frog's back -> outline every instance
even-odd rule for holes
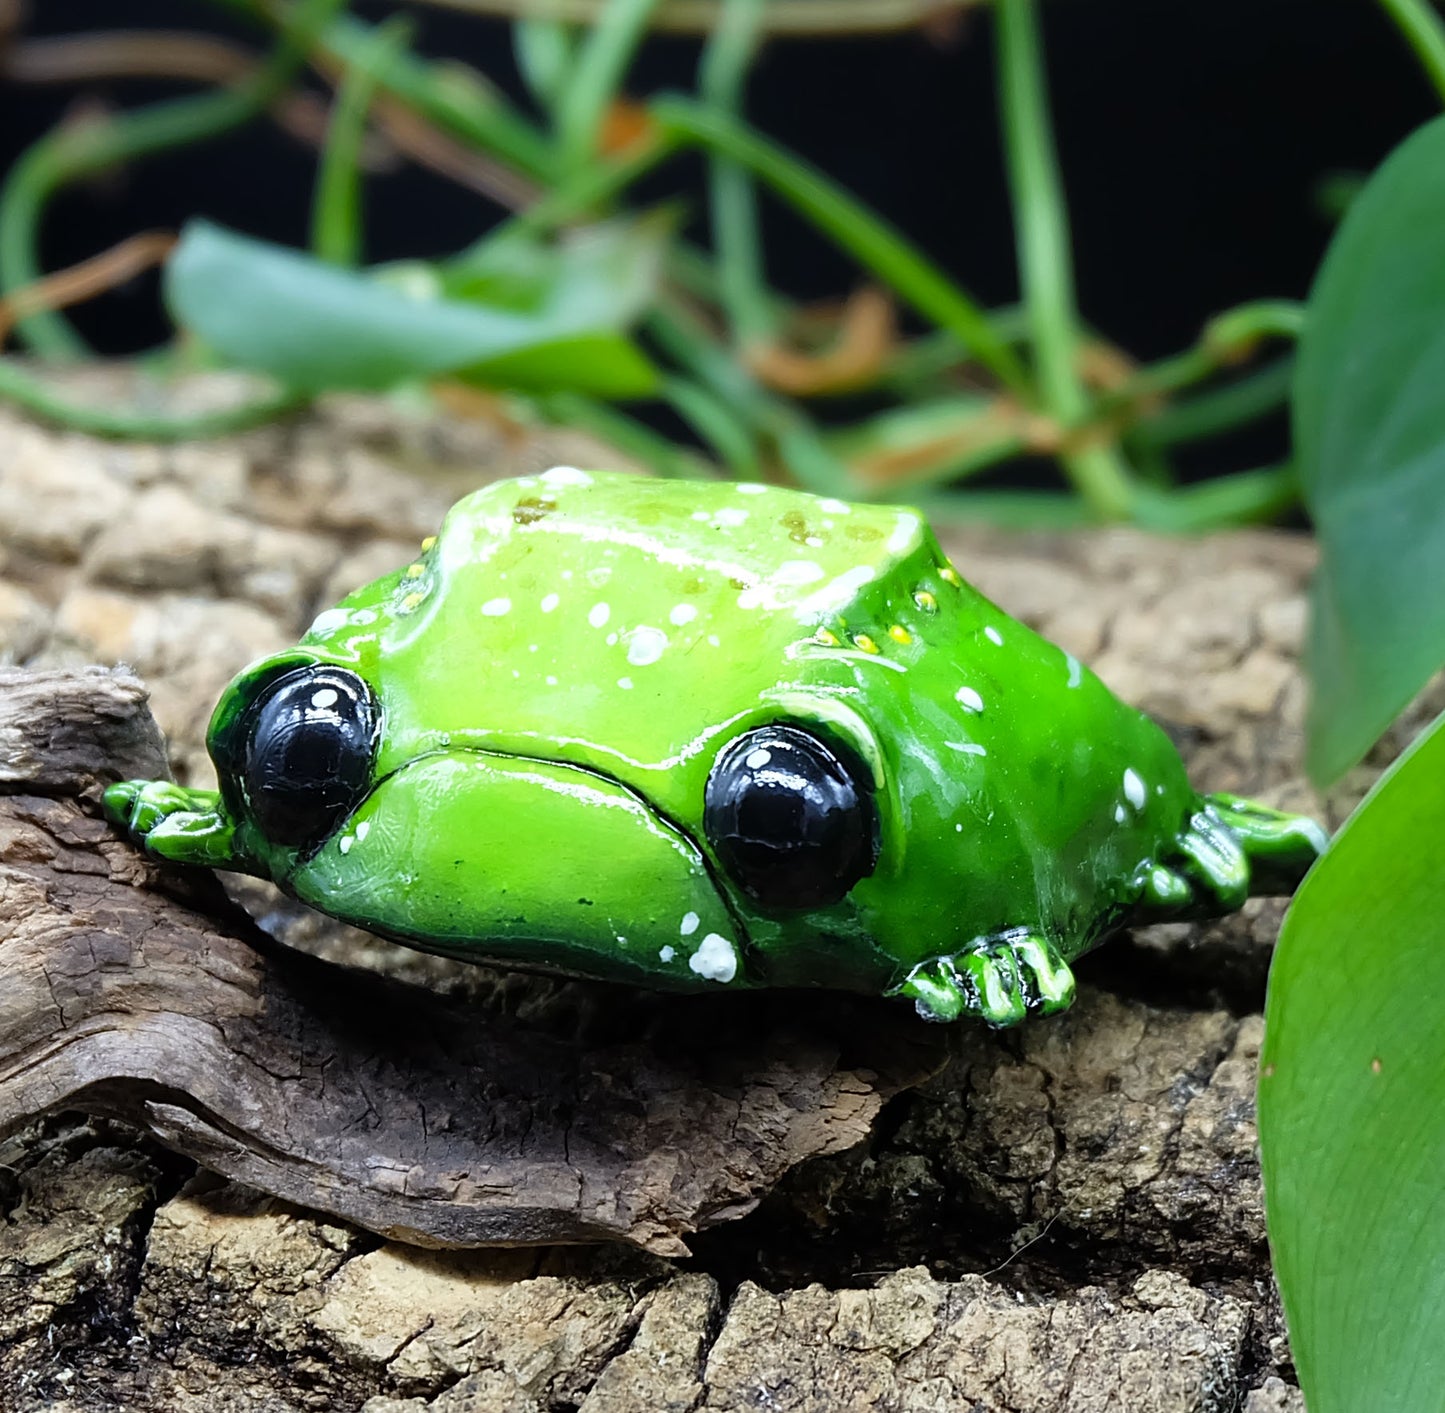
[[[919,515],[903,508],[862,506],[759,485],[681,483],[558,468],[543,475],[496,483],[459,502],[416,564],[359,592],[317,621],[306,643],[358,663],[381,697],[390,724],[379,772],[431,748],[462,746],[591,765],[643,791],[663,809],[693,798],[709,763],[700,744],[750,715],[777,711],[771,704],[816,675],[810,653],[827,645],[862,656],[868,647],[841,640],[849,610],[862,598],[886,591],[903,565],[935,578],[945,561]]]

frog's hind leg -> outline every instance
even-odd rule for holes
[[[1076,989],[1073,974],[1057,947],[1047,938],[1024,929],[1015,929],[980,941],[961,952],[932,958],[914,967],[893,993],[912,999],[920,1015],[927,1020],[949,1021],[968,1015],[998,1028],[1018,1023],[1031,1013],[1050,1014],[1070,1006]]]
[[[1231,794],[1212,794],[1201,800],[1177,841],[1177,852],[1164,862],[1148,866],[1140,880],[1140,919],[1215,915],[1238,909],[1248,896],[1290,894],[1329,842],[1323,828],[1307,817],[1286,813]]]

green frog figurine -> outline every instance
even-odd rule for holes
[[[406,945],[452,957],[683,991],[816,986],[908,998],[930,1020],[975,1017],[997,1027],[1068,1006],[1075,990],[1070,963],[1120,925],[1226,913],[1252,892],[1289,892],[1326,844],[1318,824],[1226,794],[1198,795],[1164,732],[1113,695],[1083,664],[1006,615],[959,577],[919,513],[752,484],[688,483],[561,469],[489,485],[457,503],[415,561],[321,613],[298,645],[243,670],[218,702],[208,736],[219,792],[134,780],[108,789],[105,809],[152,858],[262,875],[313,908]]]

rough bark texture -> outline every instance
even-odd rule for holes
[[[663,1409],[965,1409],[996,1413],[1301,1413],[1267,1262],[1255,1145],[1253,1087],[1265,969],[1283,908],[1267,901],[1217,925],[1163,928],[1111,943],[1084,964],[1082,999],[1070,1015],[1005,1035],[958,1029],[946,1070],[890,1102],[863,1143],[797,1166],[751,1214],[693,1237],[693,1257],[672,1263],[618,1245],[481,1252],[420,1251],[211,1175],[116,1119],[52,1116],[11,1136],[0,1156],[0,1408],[192,1410],[366,1408],[368,1413]],[[550,444],[478,423],[405,421],[373,404],[339,403],[296,424],[200,448],[117,448],[0,418],[0,655],[31,668],[126,661],[146,680],[179,779],[207,783],[202,731],[218,690],[243,660],[281,645],[343,589],[406,560],[454,496],[485,478],[555,463],[618,464],[576,440]],[[1199,784],[1322,810],[1334,821],[1439,699],[1438,689],[1331,802],[1313,802],[1298,777],[1303,692],[1296,665],[1311,548],[1297,536],[1246,533],[1184,543],[1106,531],[1070,537],[953,536],[955,562],[992,597],[1075,652],[1173,731]],[[251,886],[235,892],[270,933],[306,950],[426,983],[549,1044],[625,1045],[655,1002],[610,989],[497,975],[416,956],[323,922]],[[55,859],[112,860],[80,876],[85,888],[129,885],[124,863],[75,815],[59,841],[47,825],[75,781],[37,801],[23,827],[51,839]],[[204,908],[217,938],[241,931],[210,898],[169,896],[165,908]],[[37,765],[22,759],[0,785],[12,793]],[[30,910],[0,899],[0,917],[13,930]],[[59,741],[42,754],[59,779],[68,755]],[[7,996],[4,1044],[17,1021]]]

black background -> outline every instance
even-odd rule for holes
[[[1209,314],[1247,298],[1304,295],[1332,227],[1320,193],[1332,174],[1366,172],[1437,104],[1400,35],[1370,0],[1052,0],[1044,8],[1057,137],[1071,205],[1080,303],[1086,317],[1137,357],[1157,357],[1189,343]],[[993,85],[990,20],[980,13],[949,43],[919,35],[773,42],[753,70],[748,112],[761,128],[812,160],[896,222],[988,304],[1012,300],[1016,289]],[[52,206],[43,237],[48,268],[78,260],[141,228],[176,227],[194,212],[283,241],[305,240],[314,155],[266,121],[204,148],[168,155],[67,193]],[[444,254],[474,238],[503,214],[472,194],[412,168],[375,180],[368,199],[368,257]],[[251,36],[201,0],[36,0],[25,29],[30,34],[151,25]],[[852,286],[854,270],[785,212],[769,203],[765,223],[770,275],[780,287],[803,298],[834,295]],[[421,51],[468,60],[516,95],[521,93],[505,24],[420,5],[414,9]],[[77,321],[103,352],[124,352],[151,345],[166,334],[152,280],[140,280],[78,312]],[[74,90],[0,86],[0,163],[6,166],[77,99]],[[649,42],[627,83],[633,95],[692,85],[698,41],[661,36]],[[678,162],[648,192],[690,194],[700,212],[700,163]],[[176,85],[114,83],[92,92],[116,106],[177,92]],[[357,6],[370,18],[402,7],[377,3]]]

